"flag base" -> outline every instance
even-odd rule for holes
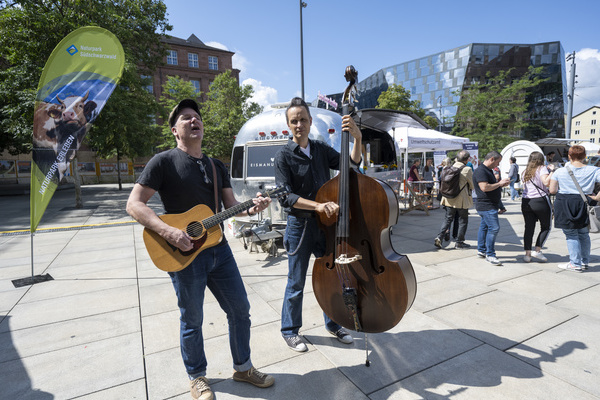
[[[47,274],[43,275],[37,275],[25,278],[17,279],[16,280],[12,280],[12,282],[15,288],[17,288],[25,286],[48,281],[53,280],[53,279],[50,274]]]

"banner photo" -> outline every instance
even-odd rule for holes
[[[35,232],[41,218],[60,181],[69,173],[69,165],[87,132],[112,93],[121,77],[125,59],[123,49],[118,39],[108,30],[98,27],[82,27],[69,34],[56,46],[46,63],[38,85],[35,107],[33,131],[33,143],[30,194],[30,213],[31,233]]]
[[[471,160],[470,160],[473,166],[473,169],[475,169],[479,166],[480,162],[478,145],[478,142],[466,142],[468,143],[463,143],[463,149],[469,151],[469,152],[471,156]]]

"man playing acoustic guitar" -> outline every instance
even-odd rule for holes
[[[172,111],[168,121],[177,143],[176,148],[155,155],[148,163],[134,186],[127,203],[127,212],[147,229],[153,231],[170,244],[174,252],[179,251],[183,253],[194,251],[194,239],[188,232],[165,223],[146,203],[158,191],[167,214],[183,213],[199,204],[207,205],[216,213],[221,202],[226,209],[241,204],[235,199],[226,167],[223,163],[203,155],[202,142],[204,133],[202,120],[197,103],[193,99],[182,100]],[[210,400],[214,398],[206,377],[207,360],[205,356],[202,330],[204,294],[206,286],[210,289],[227,315],[229,326],[230,348],[234,364],[234,380],[253,384],[258,387],[268,387],[274,384],[274,378],[258,371],[252,365],[250,357],[250,307],[247,296],[237,265],[227,241],[223,237],[218,244],[201,250],[188,266],[176,272],[169,272],[177,297],[181,315],[180,322],[180,342],[183,361],[190,380],[191,394],[194,399]],[[252,200],[253,205],[238,215],[253,215],[267,208],[272,199],[259,196]]]

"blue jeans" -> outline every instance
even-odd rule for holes
[[[251,368],[252,364],[250,358],[250,306],[241,276],[229,245],[225,244],[203,250],[190,265],[179,272],[169,272],[178,300],[178,305],[180,309],[180,342],[182,358],[187,372],[191,379],[206,375],[207,361],[205,355],[202,329],[205,288],[209,288],[226,314],[228,319],[230,348],[234,364],[233,368],[237,371],[245,371]]]
[[[511,200],[514,200],[519,197],[519,193],[518,190],[515,189],[516,177],[510,180],[510,186]]]
[[[495,241],[500,228],[498,216],[498,210],[492,210],[488,211],[477,211],[481,218],[480,226],[478,232],[478,251],[487,255],[495,257],[496,256],[495,249]]]
[[[591,249],[591,243],[588,228],[586,227],[579,229],[562,229],[566,237],[568,250],[571,264],[580,267],[583,265],[588,265]]]
[[[319,228],[315,218],[301,218],[288,214],[286,231],[284,237],[284,245],[288,253],[288,265],[289,269],[282,310],[281,325],[281,332],[284,337],[297,335],[302,324],[302,315],[303,293],[311,254],[318,258],[324,255],[326,242],[324,234]],[[325,326],[327,330],[334,332],[341,328],[324,313]]]

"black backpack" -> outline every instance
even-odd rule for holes
[[[464,188],[464,185],[461,189],[459,186],[459,182],[460,176],[462,169],[466,167],[464,165],[460,167],[448,166],[443,169],[441,174],[440,185],[440,194],[444,197],[449,198],[453,198],[457,197]]]

